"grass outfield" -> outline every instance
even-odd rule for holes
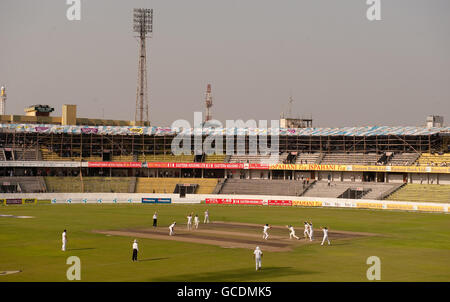
[[[293,208],[258,206],[106,204],[66,204],[52,205],[35,205],[0,206],[0,214],[23,215],[36,217],[31,219],[0,217],[0,271],[23,270],[19,274],[0,275],[0,282],[13,281],[66,281],[67,256],[78,256],[81,260],[81,281],[288,281],[366,281],[367,258],[374,255],[381,259],[381,281],[450,281],[450,216],[446,214],[417,213],[353,209]],[[299,246],[289,252],[264,252],[263,270],[255,272],[252,250],[223,248],[217,246],[139,238],[139,257],[142,261],[135,263],[131,262],[131,246],[133,238],[91,233],[93,229],[114,229],[151,227],[154,210],[159,212],[158,225],[167,225],[174,220],[185,224],[185,216],[190,212],[198,213],[201,219],[206,208],[210,211],[211,220],[281,225],[294,224],[298,235],[303,233],[302,221],[306,219],[314,221],[317,244]],[[325,224],[335,230],[376,233],[381,236],[359,238],[351,240],[332,241],[332,246],[320,246],[321,232],[318,227]],[[68,232],[68,251],[61,252],[61,233],[65,227]]]

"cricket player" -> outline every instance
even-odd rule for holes
[[[205,214],[204,223],[209,223],[209,213],[208,209],[207,209],[204,214]]]
[[[259,269],[261,269],[261,259],[263,255],[262,251],[260,249],[258,245],[254,251],[254,256],[256,264],[256,272]]]
[[[270,235],[266,232],[271,228],[267,223],[265,226],[264,224],[263,231],[263,239],[267,240],[269,236]]]
[[[325,241],[326,239],[328,243],[328,245],[332,245],[331,244],[328,238],[328,229],[326,226],[322,228],[323,234],[323,239],[321,245],[323,245]]]
[[[292,225],[289,225],[287,226],[290,232],[290,239],[294,238],[298,240],[300,239],[298,238],[300,237],[296,236],[295,231]]]
[[[309,240],[312,241],[313,241],[313,226],[312,222],[309,222]]]
[[[304,225],[304,237],[305,239],[309,237],[309,225],[305,220]]]
[[[67,239],[66,230],[65,228],[62,234],[62,251],[66,251],[66,247]]]
[[[176,224],[176,222],[173,222],[169,227],[169,234],[170,236],[174,235],[174,228]]]
[[[190,230],[192,229],[192,214],[189,214],[187,217],[188,221],[187,222],[187,229]]]
[[[133,251],[132,252],[132,259],[133,263],[135,261],[139,261],[137,260],[138,250],[138,243],[136,239],[135,239],[132,246]]]
[[[157,227],[157,212],[155,212],[153,216],[153,227]]]
[[[194,223],[195,229],[198,229],[199,223],[199,218],[197,214],[196,214],[194,218]]]

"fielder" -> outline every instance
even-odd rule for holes
[[[258,248],[258,245],[254,251],[254,256],[256,264],[256,272],[259,269],[261,269],[261,259],[263,255],[263,254],[259,247]]]
[[[326,227],[324,227],[322,228],[323,232],[323,239],[321,245],[323,245],[325,241],[326,239],[328,243],[328,245],[332,245],[331,244],[328,238],[328,228]]]
[[[176,222],[173,222],[169,227],[169,234],[170,236],[174,235],[174,228],[176,224]]]
[[[197,214],[196,214],[194,218],[194,223],[195,229],[198,229],[199,223],[199,218]]]
[[[66,230],[65,228],[62,234],[62,251],[66,251],[66,247],[67,239]]]
[[[132,246],[133,251],[132,252],[132,259],[133,263],[134,261],[138,261],[137,257],[138,253],[138,244],[136,239],[135,239]]]
[[[209,213],[208,209],[207,209],[204,214],[205,215],[204,222],[205,223],[209,223],[210,222],[209,219]]]
[[[187,217],[188,221],[187,222],[187,229],[190,230],[192,229],[192,214],[189,214]]]
[[[296,236],[295,231],[292,225],[289,225],[287,226],[290,232],[290,239],[294,238],[298,240],[300,239],[298,238],[300,237]]]
[[[305,239],[309,237],[309,225],[305,220],[304,225],[304,237]]]
[[[313,226],[312,222],[309,222],[309,240],[312,241],[313,241]]]
[[[270,235],[266,232],[271,228],[267,223],[265,226],[264,224],[263,231],[263,239],[267,240],[269,236]]]

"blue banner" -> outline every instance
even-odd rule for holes
[[[160,204],[170,204],[171,202],[171,198],[142,198],[142,203]]]

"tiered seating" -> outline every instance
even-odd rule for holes
[[[87,161],[102,161],[102,157],[100,156],[85,156],[81,158],[80,156],[61,156],[55,152],[52,151],[46,148],[41,148],[42,158],[45,161],[82,161],[80,160]]]
[[[118,155],[116,156],[112,156],[111,161],[116,162],[132,162],[133,160],[133,155]]]
[[[279,163],[282,158],[281,154],[278,160],[274,161],[275,160],[272,160],[270,155],[249,155],[245,154],[247,155],[232,155],[230,159],[230,163],[245,163],[266,164],[275,164]]]
[[[0,184],[7,183],[11,185],[15,185],[19,184],[22,193],[28,193],[45,192],[46,188],[44,183],[42,177],[0,177]]]
[[[84,192],[102,192],[125,193],[130,193],[130,184],[131,178],[127,177],[83,177]],[[82,192],[82,185],[80,177],[44,177],[48,192]]]
[[[298,164],[302,164],[300,163],[307,164],[317,164],[319,160],[320,156],[320,153],[300,153],[297,155],[296,162],[294,163]]]
[[[160,154],[156,155],[150,154],[139,154],[137,158],[138,162],[194,162],[194,155],[184,155]]]
[[[222,188],[219,194],[231,194],[254,195],[280,195],[299,196],[303,190],[303,186],[300,181],[290,180],[278,180],[256,179],[227,179]]]
[[[173,193],[177,184],[197,184],[198,186],[196,194],[211,194],[218,183],[218,179],[200,178],[137,178],[136,189],[136,193],[165,193],[169,194]]]
[[[39,160],[39,156],[38,151],[37,149],[25,149],[19,150],[21,149],[16,149],[15,151],[14,149],[15,155],[15,160],[22,161],[32,161]]]
[[[212,155],[206,155],[205,163],[224,163],[226,158],[226,155],[218,155],[214,154]]]
[[[323,159],[322,158],[321,164],[333,164],[354,165],[375,165],[379,159],[380,155],[374,154],[353,153],[346,154],[348,153],[330,153],[325,155]]]
[[[441,155],[437,154],[423,153],[416,162],[420,165],[427,166],[441,166],[443,165],[450,166],[450,153],[446,153]]]
[[[420,155],[417,153],[395,153],[389,160],[387,164],[389,165],[396,166],[406,166],[411,165],[418,159]]]
[[[433,185],[407,184],[407,185],[395,192],[387,198],[387,200],[402,201],[425,202],[435,202],[450,203],[450,185]]]
[[[329,187],[327,181],[318,181],[302,196],[311,197],[336,198],[345,192],[348,188],[354,189],[363,188],[364,190],[369,189],[372,190],[362,197],[365,199],[371,199],[375,200],[380,199],[384,196],[384,193],[390,191],[400,184],[378,183],[368,182],[364,183],[344,182],[332,182]]]

